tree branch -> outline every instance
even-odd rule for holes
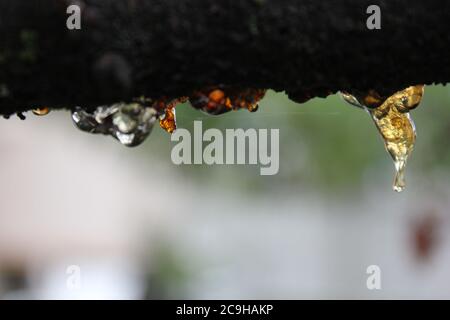
[[[156,98],[164,96],[172,98],[188,95],[202,87],[222,84],[245,88],[269,88],[279,91],[285,90],[292,99],[300,102],[316,96],[323,97],[333,91],[372,88],[384,93],[390,93],[413,84],[446,83],[450,81],[450,5],[448,1],[375,0],[238,0],[93,0],[81,2],[58,0],[34,0],[20,1],[0,0],[0,114],[7,115],[41,106],[71,109],[78,105],[88,109],[104,104],[130,100],[140,96]],[[380,5],[382,15],[382,30],[368,30],[366,26],[366,9],[371,4]],[[82,11],[81,30],[66,29],[67,6],[71,4],[80,4]]]

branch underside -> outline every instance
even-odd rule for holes
[[[74,1],[56,0],[34,0],[20,1],[0,0],[0,114],[7,115],[43,106],[73,109],[77,106],[90,110],[97,106],[132,100],[142,96],[158,99],[163,97],[169,99],[187,96],[202,88],[221,85],[239,88],[257,88],[284,91],[295,101],[301,102],[314,97],[322,97],[340,90],[346,91],[375,89],[379,92],[388,94],[415,84],[446,83],[450,81],[450,4],[447,0],[431,1],[392,0],[337,0],[331,1],[303,0],[125,0],[121,1],[107,0]],[[79,4],[82,10],[81,30],[68,30],[66,26],[66,7],[71,4]],[[366,8],[373,3],[381,7],[382,30],[368,30],[366,24]]]

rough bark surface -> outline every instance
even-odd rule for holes
[[[78,105],[89,109],[98,105],[130,100],[141,95],[154,98],[188,96],[192,91],[206,86],[222,84],[246,88],[269,88],[279,91],[286,91],[293,100],[301,102],[310,97],[323,96],[339,90],[374,88],[384,93],[389,93],[413,84],[446,83],[450,81],[450,4],[448,0],[426,1],[396,0],[238,0],[100,0],[78,1],[52,0],[30,0],[24,1],[0,0],[0,114],[7,115],[41,106],[56,108],[72,108]],[[82,30],[70,30],[66,29],[67,7],[71,4],[79,4],[82,9]],[[382,29],[370,31],[366,28],[367,8],[371,4],[378,4],[382,11]]]

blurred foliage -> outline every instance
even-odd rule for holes
[[[149,272],[147,275],[147,291],[145,295],[147,299],[162,299],[169,298],[183,294],[183,289],[187,281],[192,275],[188,267],[182,263],[182,257],[177,249],[173,245],[166,241],[160,239],[159,241],[155,241],[153,244],[154,251],[148,266]]]

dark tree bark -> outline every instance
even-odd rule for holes
[[[450,4],[448,0],[431,1],[391,0],[166,0],[93,0],[88,1],[40,0],[15,1],[11,0],[0,0],[0,114],[7,115],[41,106],[56,108],[72,108],[78,105],[88,109],[98,105],[130,100],[141,95],[154,98],[184,96],[201,87],[222,84],[245,88],[269,88],[279,91],[285,90],[293,100],[299,101],[341,90],[373,88],[383,93],[389,93],[413,84],[446,83],[450,81]],[[82,9],[81,31],[66,29],[67,5],[79,3]],[[382,30],[368,30],[366,26],[366,9],[371,3],[381,6]]]

